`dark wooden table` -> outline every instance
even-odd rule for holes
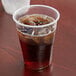
[[[58,27],[57,29],[55,42],[54,46],[53,55],[53,70],[51,71],[50,67],[40,72],[33,71],[27,70],[25,67],[24,69],[23,60],[22,53],[21,51],[19,42],[18,37],[16,31],[16,27],[14,22],[13,21],[11,16],[5,13],[1,4],[1,1],[0,4],[0,76],[76,76],[76,0],[31,0],[31,4],[43,4],[55,7],[56,8],[60,11],[61,15],[60,19],[58,23]]]

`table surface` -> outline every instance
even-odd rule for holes
[[[22,54],[18,38],[16,31],[16,27],[15,24],[12,19],[12,16],[8,15],[3,9],[1,2],[0,3],[0,76],[75,76],[76,74],[76,7],[75,9],[76,5],[76,0],[65,0],[67,1],[63,0],[31,0],[31,4],[43,4],[55,7],[56,8],[60,11],[61,16],[59,22],[58,21],[58,26],[57,30],[56,35],[54,46],[53,53],[53,69],[52,71],[50,67],[40,72],[27,70],[25,67],[24,69],[23,60]]]

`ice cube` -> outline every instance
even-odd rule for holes
[[[41,37],[34,37],[32,38],[35,43],[39,44],[43,43],[43,38]]]
[[[43,28],[39,30],[38,35],[44,35],[49,33],[49,29],[47,28]]]
[[[28,44],[35,45],[36,44],[32,38],[32,36],[26,35],[19,31],[17,31],[18,35],[20,40]]]
[[[43,39],[43,40],[45,44],[49,44],[53,42],[54,34],[54,32],[50,34],[45,36]]]
[[[32,21],[35,19],[27,15],[25,16],[24,16],[20,18],[19,19],[20,22],[27,25],[31,25],[31,26],[36,24]]]
[[[50,32],[54,32],[56,29],[56,24],[54,24],[50,26],[49,29],[50,30],[52,31]]]

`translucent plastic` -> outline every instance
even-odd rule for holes
[[[30,0],[1,0],[4,8],[7,13],[12,15],[16,10],[24,6],[29,6],[30,4]]]

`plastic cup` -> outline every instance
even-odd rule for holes
[[[49,6],[43,5],[31,5],[31,7],[30,5],[26,11],[26,6],[23,7],[17,10],[13,15],[13,19],[16,24],[17,30],[17,31],[19,38],[22,50],[24,61],[25,67],[26,67],[33,70],[40,70],[45,68],[52,64],[52,58],[53,46],[55,35],[57,24],[58,21],[60,17],[60,15],[57,9],[54,8]],[[30,26],[26,24],[21,23],[19,20],[20,17],[28,15],[34,15],[32,14],[45,15],[46,15],[52,18],[53,20],[53,21],[49,23],[44,25],[34,26]],[[47,29],[47,33],[46,31]]]

